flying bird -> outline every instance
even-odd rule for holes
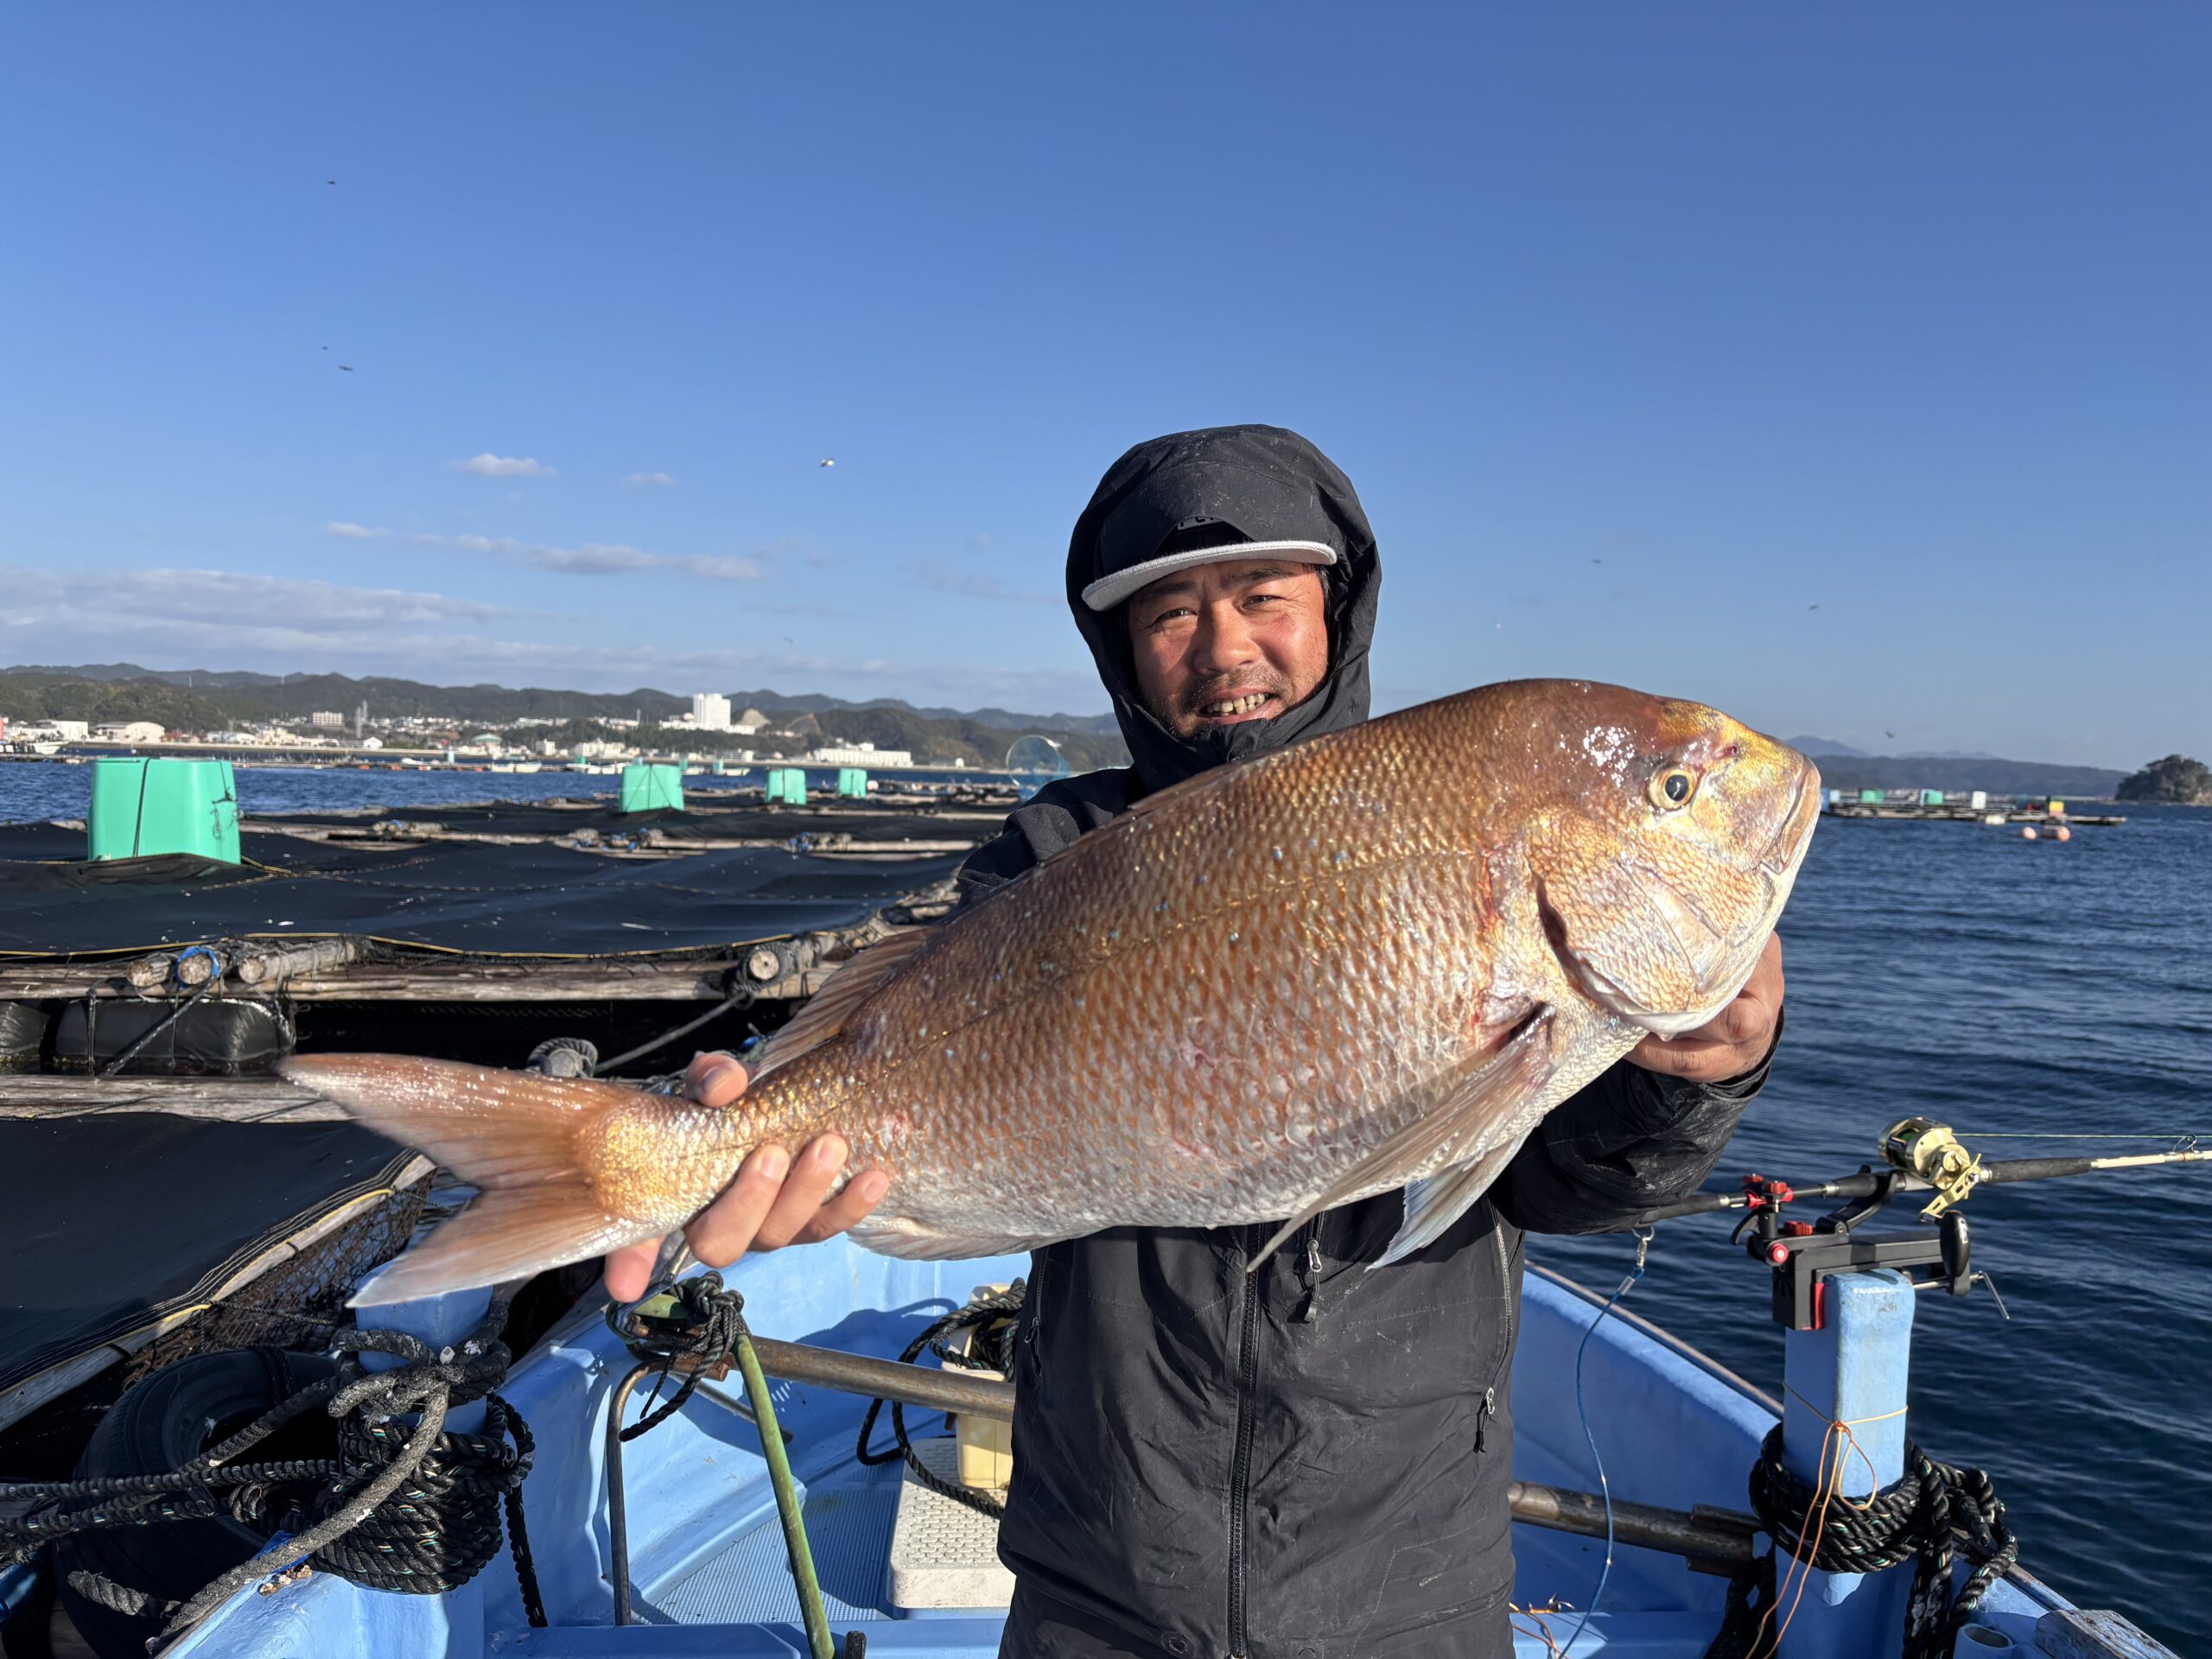
[[[1821,607],[1818,601],[1808,605],[1808,611],[1817,611]]]
[[[1892,731],[1885,731],[1885,738],[1894,740],[1897,734]]]
[[[339,366],[341,372],[351,372],[354,371],[352,365],[340,365]]]
[[[834,458],[824,458],[819,463],[820,467],[833,467],[836,464]]]

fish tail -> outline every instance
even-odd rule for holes
[[[354,1306],[381,1305],[512,1281],[666,1233],[667,1220],[613,1214],[588,1166],[583,1133],[612,1112],[638,1106],[639,1092],[620,1085],[401,1056],[337,1055],[295,1058],[278,1068],[288,1080],[340,1104],[352,1118],[401,1143],[420,1150],[480,1190],[466,1211],[365,1281],[351,1300]]]

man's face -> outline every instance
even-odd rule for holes
[[[1217,727],[1275,717],[1302,702],[1323,684],[1329,665],[1324,582],[1313,566],[1259,558],[1203,564],[1166,576],[1141,590],[1128,602],[1127,616],[1139,695],[1145,707],[1171,731],[1186,739]]]

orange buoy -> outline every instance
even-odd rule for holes
[[[2054,838],[2061,842],[2066,842],[2070,840],[2070,829],[2064,825],[2060,825],[2054,830],[2053,833]]]
[[[2036,828],[2032,826],[2024,826],[2020,832],[2022,839],[2027,841],[2036,841],[2038,837],[2038,833]]]

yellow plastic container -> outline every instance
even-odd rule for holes
[[[955,1415],[953,1424],[957,1451],[957,1478],[962,1486],[1001,1493],[1010,1485],[1012,1465],[1011,1423],[963,1413]],[[971,1300],[1004,1294],[1011,1286],[1003,1283],[977,1287]],[[962,1374],[997,1381],[1007,1380],[1000,1370],[960,1368]],[[952,1348],[955,1352],[967,1353],[973,1329],[962,1331]]]

